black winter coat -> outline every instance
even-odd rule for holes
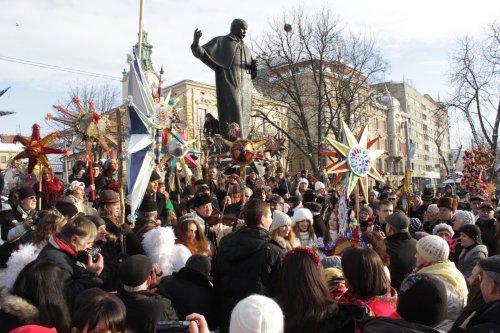
[[[500,332],[500,300],[498,300],[493,302],[487,303],[477,310],[474,316],[469,322],[465,330],[461,328],[455,328],[448,332],[450,333],[455,333],[464,332],[471,333],[496,332]]]
[[[410,233],[397,233],[386,238],[385,241],[388,253],[390,257],[390,262],[389,269],[391,277],[391,286],[395,288],[398,291],[402,282],[407,275],[412,272],[416,265],[416,260],[415,256],[416,252],[416,245],[417,241],[411,237]]]
[[[179,272],[175,272],[170,276],[163,277],[158,287],[158,294],[171,300],[173,306],[177,313],[179,318],[183,319],[188,315],[192,313],[198,313],[204,315],[211,331],[217,329],[217,310],[215,290],[207,278],[200,273],[188,267],[184,267]]]
[[[125,305],[127,312],[126,320],[128,329],[129,327],[135,333],[154,333],[157,321],[179,320],[169,300],[149,291],[131,292],[126,292],[122,290],[118,293],[118,297],[122,300]]]
[[[26,300],[18,296],[11,294],[7,288],[2,288],[0,291],[0,332],[8,332],[20,326],[31,324],[39,324],[39,309]]]
[[[283,254],[284,249],[279,244],[272,240],[268,232],[260,227],[247,227],[223,237],[220,242],[218,252],[215,258],[213,268],[214,283],[219,305],[219,327],[222,333],[227,331],[231,312],[235,305],[244,298],[253,294],[259,294],[267,296],[272,295],[278,280],[279,267]]]
[[[495,224],[496,220],[494,219],[490,220],[486,222],[483,222],[478,219],[476,223],[480,229],[481,233],[481,237],[483,244],[487,246],[489,256],[496,255],[496,242],[495,238],[496,234]]]
[[[102,286],[102,280],[85,269],[83,265],[77,261],[76,257],[69,253],[59,246],[53,239],[58,236],[52,236],[49,241],[49,242],[41,251],[36,260],[43,259],[48,259],[58,264],[63,271],[64,291],[68,304],[71,309],[77,295],[81,292],[87,289]]]
[[[388,333],[438,333],[441,332],[431,327],[416,323],[409,322],[402,319],[383,317],[367,318],[362,326],[363,326],[362,333],[377,333],[381,332]]]

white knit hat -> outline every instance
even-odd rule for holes
[[[449,246],[447,242],[442,238],[438,236],[434,235],[429,235],[422,238],[417,242],[416,249],[418,253],[425,261],[430,262],[435,262],[447,260],[449,256]]]
[[[316,184],[315,185],[314,187],[315,191],[318,191],[320,189],[324,189],[326,188],[324,184],[322,182],[318,181],[314,183]]]
[[[289,216],[286,214],[278,210],[274,210],[272,216],[272,223],[269,230],[270,233],[274,231],[282,226],[286,225],[291,226],[292,222]]]
[[[444,229],[446,229],[450,234],[452,236],[454,235],[454,231],[452,227],[449,225],[445,223],[439,223],[434,227],[432,233],[434,234],[432,235],[437,235],[438,232]]]
[[[475,224],[475,218],[473,213],[469,211],[459,210],[457,210],[454,216],[455,220],[463,226],[469,224]]]
[[[306,208],[299,208],[295,210],[293,216],[291,217],[292,227],[295,226],[296,222],[306,220],[308,220],[312,225],[313,221],[313,216],[310,210]]]
[[[307,179],[305,178],[301,178],[298,180],[298,184],[302,183],[306,183],[308,185],[309,183]]]
[[[240,301],[232,311],[229,331],[232,333],[282,333],[284,329],[284,320],[282,311],[278,304],[273,300],[267,297],[259,295],[251,295]]]

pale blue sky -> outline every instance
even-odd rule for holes
[[[213,73],[192,56],[189,47],[195,27],[203,30],[203,42],[214,36],[226,34],[233,18],[241,17],[249,23],[248,37],[257,37],[267,26],[268,20],[280,15],[284,9],[296,7],[300,2],[309,12],[327,5],[349,30],[366,33],[375,36],[385,58],[389,61],[391,68],[386,74],[386,80],[401,81],[406,78],[422,93],[428,93],[435,98],[445,99],[448,92],[446,75],[449,55],[454,49],[456,38],[466,34],[476,35],[482,32],[486,24],[497,18],[500,12],[500,1],[477,0],[473,2],[444,0],[439,1],[345,0],[318,1],[280,0],[267,1],[215,0],[210,1],[192,0],[174,1],[160,0],[145,0],[144,28],[149,33],[148,40],[154,45],[152,58],[156,69],[163,65],[166,71],[166,83],[170,84],[187,78],[213,84]],[[16,114],[0,118],[0,133],[29,135],[34,121],[44,126],[43,116],[52,110],[51,106],[67,96],[67,86],[85,82],[102,83],[110,82],[120,87],[119,81],[111,81],[8,62],[1,57],[15,58],[88,71],[120,78],[122,70],[127,67],[126,58],[137,38],[139,0],[0,0],[0,39],[2,43],[0,50],[0,90],[8,86],[13,88],[0,99],[0,110],[13,110]]]

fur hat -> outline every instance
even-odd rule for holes
[[[458,209],[455,213],[454,217],[455,221],[456,221],[462,225],[462,226],[475,223],[475,218],[473,213],[469,211],[459,210]]]
[[[326,188],[324,184],[325,183],[323,183],[319,181],[317,181],[316,183],[315,181],[314,190],[317,191],[321,189],[325,189]]]
[[[119,202],[120,199],[119,198],[118,193],[112,190],[103,190],[101,192],[100,191],[99,202],[105,204],[110,203],[114,203]]]
[[[137,287],[144,283],[150,275],[152,271],[153,267],[151,260],[147,257],[143,255],[133,255],[128,257],[120,264],[119,269],[119,277],[121,282],[125,285],[131,287]]]
[[[211,201],[210,196],[206,195],[198,195],[193,198],[193,204],[195,208],[206,204],[211,203]]]
[[[30,197],[36,196],[36,194],[32,187],[23,187],[18,191],[18,195],[19,201],[23,200]]]
[[[472,224],[469,224],[462,226],[458,232],[463,233],[469,237],[477,244],[481,244],[483,243],[481,237],[481,232],[480,228],[476,225]]]
[[[313,215],[313,217],[316,216],[320,215],[322,209],[322,205],[316,202],[307,202],[303,204],[304,208],[306,208],[310,210]]]
[[[142,244],[146,255],[153,263],[158,263],[164,276],[168,276],[172,274],[174,268],[173,265],[173,251],[175,243],[175,237],[173,229],[170,227],[157,227],[146,232],[143,237]]]
[[[299,208],[295,210],[293,215],[291,218],[292,226],[295,226],[296,222],[306,220],[308,220],[312,225],[313,221],[313,216],[310,210],[306,208]]]
[[[428,262],[435,262],[447,260],[449,256],[449,246],[447,242],[442,238],[438,236],[434,235],[428,235],[418,240],[416,247],[417,252],[422,258]]]
[[[410,274],[403,282],[399,290],[397,312],[407,321],[425,325],[433,327],[445,320],[447,316],[447,294],[445,284],[438,278],[429,274],[418,274]]]
[[[85,189],[85,184],[82,182],[76,180],[72,182],[71,182],[69,186],[69,188],[71,191],[75,191],[78,188]]]
[[[367,213],[370,217],[371,216],[373,215],[373,211],[371,207],[363,205],[363,206],[360,207],[360,213],[363,212]]]
[[[234,308],[231,315],[229,332],[248,333],[252,333],[256,332],[263,333],[282,333],[284,329],[284,317],[281,309],[277,303],[270,298],[260,295],[251,295],[240,301]]]
[[[281,211],[275,210],[272,215],[272,223],[269,230],[270,233],[274,231],[282,226],[286,225],[291,226],[292,222],[289,216]]]
[[[327,257],[321,259],[321,263],[322,265],[325,269],[330,268],[335,268],[342,269],[341,261],[341,257],[336,255],[331,256]]]
[[[453,211],[454,212],[456,211],[458,206],[458,202],[456,199],[448,197],[442,197],[438,199],[437,204],[438,208],[440,207],[444,207],[449,209]]]
[[[396,233],[404,232],[408,232],[408,230],[410,222],[409,218],[403,213],[395,212],[397,213],[390,214],[386,219],[387,224],[389,224],[394,229]]]
[[[449,225],[445,223],[439,223],[433,228],[432,233],[433,235],[437,235],[438,232],[444,229],[448,231],[452,237],[454,235],[454,231],[452,227]]]

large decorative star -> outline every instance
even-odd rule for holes
[[[68,151],[64,149],[52,148],[47,146],[58,137],[58,133],[56,132],[50,134],[41,139],[40,133],[40,126],[34,123],[31,137],[16,135],[13,142],[20,142],[24,146],[24,150],[15,156],[13,160],[28,158],[28,173],[32,173],[35,166],[39,164],[50,169],[51,167],[45,154],[63,154],[67,155]]]
[[[228,152],[221,154],[221,157],[231,157],[232,161],[228,166],[227,169],[233,166],[238,165],[240,170],[240,177],[245,178],[246,176],[246,165],[250,166],[258,175],[258,170],[255,164],[255,159],[266,160],[265,156],[260,152],[261,148],[266,144],[266,140],[257,141],[253,141],[249,138],[245,139],[237,139],[234,141],[230,141],[219,137],[220,140],[229,148]]]
[[[359,185],[365,198],[368,198],[368,176],[376,180],[383,181],[382,177],[375,167],[375,160],[386,152],[383,150],[371,150],[370,148],[378,139],[378,137],[368,142],[368,133],[365,126],[361,129],[357,137],[350,130],[343,120],[341,121],[343,128],[345,144],[325,137],[324,142],[329,143],[334,148],[340,159],[340,161],[333,165],[327,171],[327,173],[334,174],[343,174],[346,176],[347,190],[347,195],[350,195],[357,185]]]
[[[116,124],[105,116],[96,112],[93,100],[88,101],[89,107],[88,111],[84,109],[78,97],[74,97],[72,101],[77,108],[77,112],[65,109],[62,105],[54,106],[60,116],[55,116],[50,113],[46,115],[45,119],[55,121],[61,124],[70,126],[68,128],[59,132],[61,137],[75,137],[69,149],[70,151],[83,141],[86,145],[86,150],[85,159],[92,162],[92,143],[97,142],[106,152],[109,156],[113,156],[113,151],[110,147],[117,148],[117,143],[115,139],[116,135]]]

